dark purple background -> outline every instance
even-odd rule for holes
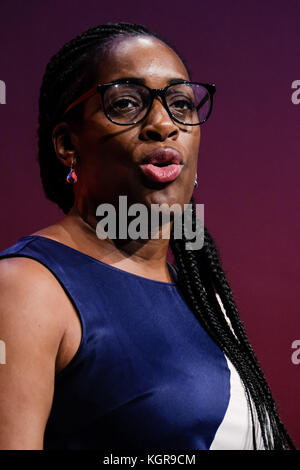
[[[182,0],[152,1],[96,0],[1,1],[0,8],[0,79],[5,81],[7,89],[7,103],[0,106],[1,142],[0,152],[1,164],[0,181],[1,217],[0,251],[21,237],[53,223],[64,215],[44,197],[39,177],[36,134],[39,87],[48,60],[66,42],[89,27],[108,21],[126,21],[142,23],[168,38],[186,58],[195,80],[216,83],[215,107],[209,121],[203,125],[198,169],[199,183],[196,194],[196,202],[205,204],[205,222],[216,239],[221,252],[224,266],[233,289],[240,313],[276,400],[283,420],[296,444],[300,448],[299,378],[300,367],[291,363],[291,343],[300,337],[299,303],[300,297],[299,281],[300,263],[298,244],[300,237],[299,208],[299,185],[300,163],[299,152],[300,106],[291,102],[291,83],[300,78],[300,1],[250,1],[216,0],[212,2],[197,0],[186,2]]]

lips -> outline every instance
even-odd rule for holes
[[[181,154],[175,150],[165,148],[167,149],[158,149],[152,152],[145,157],[140,165],[139,165],[142,172],[146,178],[152,181],[163,183],[174,181],[179,175],[183,167],[183,160]]]

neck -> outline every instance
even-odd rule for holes
[[[88,250],[95,257],[104,262],[136,274],[158,280],[169,282],[173,282],[167,267],[167,256],[169,244],[169,238],[162,238],[163,233],[168,233],[171,228],[171,222],[167,225],[157,227],[156,238],[138,239],[133,239],[129,238],[123,239],[117,238],[113,239],[109,238],[100,239],[97,235],[97,224],[100,222],[91,214],[74,206],[63,220],[62,224],[64,228],[73,238],[76,237],[79,248],[81,247],[81,251]]]

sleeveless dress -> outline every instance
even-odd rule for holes
[[[88,450],[131,449],[156,450],[161,449],[234,450],[253,449],[251,416],[242,382],[234,366],[204,330],[184,300],[177,286],[172,265],[168,266],[174,282],[170,283],[148,279],[111,266],[66,245],[39,235],[29,235],[21,238],[13,245],[0,253],[0,258],[21,256],[31,258],[44,265],[55,277],[72,303],[81,322],[82,334],[80,345],[75,355],[63,370],[56,374],[53,401],[44,436],[44,449],[77,449]],[[256,434],[259,449],[263,447],[258,424]]]

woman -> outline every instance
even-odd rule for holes
[[[7,364],[1,367],[1,449],[294,449],[293,444],[279,418],[273,398],[244,330],[212,238],[206,229],[203,249],[187,249],[184,230],[181,238],[174,238],[174,225],[170,222],[171,238],[98,238],[96,209],[100,204],[108,203],[118,210],[119,195],[127,195],[127,206],[138,202],[150,209],[153,204],[193,204],[193,227],[197,218],[192,193],[197,181],[197,159],[200,140],[200,126],[208,117],[211,111],[214,86],[191,82],[186,66],[172,47],[158,36],[139,25],[122,23],[103,25],[90,29],[65,45],[51,60],[47,67],[41,88],[39,122],[39,159],[42,181],[47,197],[58,205],[67,215],[57,223],[21,239],[14,245],[1,253],[0,272],[1,298],[0,304],[2,336],[7,346]],[[176,273],[166,261],[169,245],[177,263]]]

